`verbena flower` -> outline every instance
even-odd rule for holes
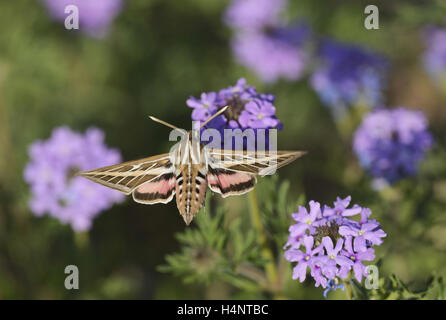
[[[94,128],[88,129],[84,135],[74,132],[67,127],[59,127],[53,130],[51,137],[47,140],[34,142],[29,149],[30,162],[26,166],[24,173],[24,179],[30,186],[32,195],[29,205],[32,212],[37,216],[47,214],[58,219],[65,224],[70,224],[75,231],[85,231],[91,227],[92,219],[102,211],[123,200],[125,195],[74,175],[78,172],[121,162],[121,155],[117,150],[108,148],[104,143],[104,134],[101,130]]]
[[[281,78],[292,81],[300,79],[303,74],[305,67],[308,62],[308,56],[301,46],[277,37],[274,33],[269,34],[256,32],[257,33],[242,33],[235,36],[231,43],[236,60],[242,65],[253,71],[264,81],[271,84]]]
[[[241,29],[260,30],[266,26],[275,25],[280,24],[280,15],[287,5],[288,0],[234,0],[227,9],[224,15],[225,22],[232,28]]]
[[[334,290],[339,280],[347,278],[352,271],[356,279],[361,283],[362,277],[367,276],[366,267],[362,262],[374,260],[374,246],[380,245],[386,235],[377,221],[368,219],[371,213],[370,209],[355,205],[349,209],[351,197],[343,199],[338,198],[333,207],[325,206],[321,209],[320,203],[313,201],[309,202],[310,211],[301,206],[297,213],[293,213],[292,216],[296,223],[289,227],[290,234],[287,242],[284,247],[285,251],[284,256],[288,261],[297,263],[293,270],[293,279],[299,279],[301,283],[305,280],[308,270],[315,281],[315,286],[320,286]],[[329,292],[325,290],[324,297]]]
[[[428,130],[427,120],[422,112],[410,110],[401,107],[399,108],[390,110],[384,109],[377,110],[365,116],[354,137],[353,148],[359,160],[361,166],[367,170],[375,179],[383,180],[387,183],[392,183],[402,178],[416,174],[418,165],[423,159],[426,153],[432,145],[433,139]]]
[[[353,262],[352,268],[354,273],[355,278],[360,282],[362,281],[362,278],[365,273],[366,266],[361,262],[366,261],[373,261],[375,258],[374,249],[370,248],[365,249],[358,245],[354,245],[352,236],[345,236],[344,249],[341,254],[347,257]],[[340,272],[343,278],[347,277],[350,270],[350,267],[341,267]]]
[[[343,115],[348,107],[361,104],[371,107],[381,105],[383,81],[385,80],[385,72],[388,66],[386,61],[382,56],[368,51],[358,46],[342,44],[331,40],[324,40],[318,53],[320,63],[310,78],[311,85],[320,97],[323,103],[332,108],[335,116],[339,117]]]
[[[313,249],[314,243],[314,238],[310,236],[304,236],[302,241],[304,246],[306,250],[305,253],[300,250],[289,250],[285,252],[285,258],[289,261],[294,262],[298,262],[294,270],[292,278],[294,279],[300,278],[299,279],[301,283],[305,280],[307,272],[307,268],[314,264],[314,259],[318,253],[322,252],[322,248],[320,245],[314,248]]]
[[[288,1],[264,0],[234,0],[225,14],[225,22],[234,29],[234,35],[231,44],[235,58],[238,62],[254,72],[264,81],[270,83],[274,82],[281,78],[288,80],[298,80],[302,76],[309,58],[304,49],[309,37],[309,30],[306,25],[300,24],[288,25],[281,19],[280,15],[287,5]]]
[[[334,246],[333,240],[328,236],[324,236],[322,239],[322,243],[326,254],[318,256],[317,261],[322,270],[322,273],[327,276],[328,279],[333,279],[337,276],[339,271],[338,266],[341,268],[349,268],[354,264],[351,260],[345,256],[341,254],[341,250],[343,247],[344,239],[340,238],[336,241]]]
[[[426,71],[429,75],[437,84],[446,89],[446,28],[429,28],[422,34],[425,40],[426,50],[422,57],[422,61]]]
[[[68,14],[64,12],[67,5],[75,5],[78,7],[79,15],[79,30],[86,33],[91,36],[96,37],[102,37],[107,34],[109,27],[112,22],[122,9],[123,4],[123,0],[42,0],[48,9],[50,14],[55,19],[64,22]]]
[[[224,129],[252,129],[256,135],[258,129],[265,129],[265,143],[268,147],[268,129],[281,129],[282,125],[275,115],[276,111],[274,104],[275,97],[270,94],[264,94],[258,93],[255,87],[247,85],[245,79],[242,78],[237,81],[236,85],[225,88],[217,92],[202,93],[200,99],[191,96],[186,102],[189,107],[193,108],[192,115],[192,120],[204,122],[205,121],[225,106],[230,106],[223,114],[215,118],[206,125],[203,130],[210,128],[216,129],[220,132],[222,147],[224,147]],[[246,143],[244,147],[254,148],[256,146],[246,146]]]

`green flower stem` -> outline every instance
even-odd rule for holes
[[[348,300],[352,300],[352,291],[351,282],[350,278],[347,278],[347,279],[343,281],[343,286],[344,284],[346,297]]]
[[[83,250],[88,247],[89,241],[89,235],[88,231],[84,231],[86,232],[74,232],[74,240],[75,244],[78,249]]]
[[[254,189],[249,193],[250,209],[251,218],[254,226],[257,232],[258,240],[261,246],[262,250],[262,256],[267,262],[265,266],[265,271],[269,282],[274,286],[274,290],[276,291],[278,282],[278,277],[275,264],[273,255],[271,250],[268,245],[261,219],[259,206],[258,206],[256,190]]]

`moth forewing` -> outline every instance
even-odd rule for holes
[[[155,179],[166,172],[171,167],[171,163],[169,159],[169,154],[162,154],[160,155],[133,161],[126,162],[110,166],[103,167],[78,173],[78,175],[105,186],[119,191],[127,195],[131,194],[133,190],[142,184]]]
[[[209,162],[212,167],[216,168],[220,167],[229,170],[240,172],[244,172],[263,176],[275,173],[275,170],[293,161],[305,153],[302,151],[266,151],[264,155],[262,155],[255,151],[239,151],[216,149],[209,149],[208,151]]]
[[[268,154],[267,157],[270,157],[270,161],[274,161],[274,165],[270,166],[264,168],[259,171],[259,175],[263,176],[267,175],[271,175],[275,173],[277,169],[278,169],[288,164],[302,156],[307,152],[303,151],[277,151],[276,153]]]

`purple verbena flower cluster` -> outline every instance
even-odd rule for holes
[[[104,142],[104,134],[101,130],[94,128],[88,129],[84,135],[74,132],[69,127],[59,127],[53,130],[51,137],[47,140],[34,142],[29,149],[30,160],[24,171],[24,178],[31,188],[32,197],[29,204],[32,212],[37,216],[47,214],[58,219],[63,223],[69,223],[75,231],[85,231],[91,227],[92,219],[102,211],[123,200],[124,195],[116,191],[109,189],[83,178],[75,176],[77,172],[96,168],[121,162],[121,156],[118,150],[107,148]]]
[[[235,35],[231,42],[232,49],[237,61],[254,72],[264,81],[270,83],[275,82],[280,78],[291,80],[297,80],[302,77],[308,58],[304,48],[309,38],[309,28],[303,24],[297,25],[286,25],[280,15],[289,2],[285,0],[234,0],[227,10],[224,18],[227,24],[234,29]]]
[[[235,85],[216,92],[201,93],[200,99],[191,96],[186,102],[189,107],[193,108],[192,115],[192,120],[204,122],[224,106],[230,107],[221,115],[210,121],[203,129],[212,128],[218,130],[223,138],[224,136],[224,129],[252,129],[256,133],[258,129],[265,129],[266,135],[266,146],[268,146],[268,129],[281,129],[282,125],[275,115],[276,111],[274,104],[275,96],[268,94],[264,94],[258,93],[255,87],[247,85],[245,78],[240,78]],[[252,150],[256,146],[247,146]],[[222,144],[224,140],[222,137]]]
[[[394,182],[404,177],[416,174],[418,165],[432,145],[433,141],[433,136],[429,133],[427,121],[424,115],[421,111],[409,110],[401,107],[396,109],[382,109],[374,111],[365,116],[354,137],[353,148],[357,156],[362,167],[369,171],[374,178],[383,180],[388,183]]]
[[[428,28],[424,33],[425,40],[426,46],[426,50],[422,57],[423,64],[427,72],[432,79],[443,88],[446,90],[446,28]]]
[[[363,105],[370,107],[374,107],[381,104],[384,75],[387,68],[387,62],[382,56],[369,52],[358,46],[342,44],[331,40],[324,40],[318,53],[320,64],[312,75],[310,81],[313,88],[319,95],[324,104],[332,108],[335,116],[341,117],[350,106]]]
[[[46,0],[42,0],[43,4],[47,7],[51,16],[55,19],[63,22],[68,15],[65,11],[65,8],[69,5],[73,5],[77,6],[79,13],[79,30],[93,37],[102,38],[108,33],[109,26],[122,9],[123,4],[123,0]]]
[[[306,279],[308,268],[315,281],[315,287],[321,286],[325,288],[329,285],[334,288],[339,279],[344,279],[348,277],[351,270],[356,279],[361,283],[362,277],[367,276],[366,267],[362,262],[375,260],[374,246],[381,245],[386,234],[376,220],[369,219],[372,210],[355,205],[349,208],[351,197],[343,199],[338,197],[333,207],[325,206],[322,209],[320,203],[313,201],[309,202],[310,211],[300,205],[298,212],[291,214],[296,223],[289,228],[290,235],[285,246],[285,257],[288,261],[297,263],[293,270],[293,279],[299,279],[301,283]],[[356,220],[350,217],[359,216]]]

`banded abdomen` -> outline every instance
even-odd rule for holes
[[[206,192],[207,184],[205,168],[202,165],[186,164],[180,166],[180,171],[176,177],[176,200],[178,209],[186,224],[189,225],[192,220],[204,203]]]

